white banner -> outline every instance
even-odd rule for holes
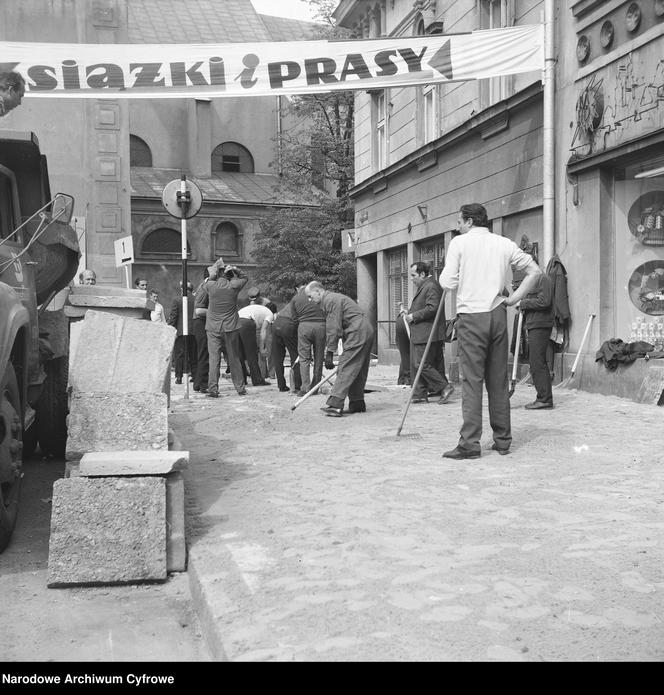
[[[27,81],[26,97],[75,97],[104,98],[229,97],[311,93],[353,89],[369,89],[470,80],[540,70],[544,68],[543,25],[477,31],[465,34],[332,42],[324,41],[240,43],[234,44],[61,44],[0,42],[0,70],[17,70]]]

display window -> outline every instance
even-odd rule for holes
[[[617,336],[628,342],[640,340],[651,343],[658,349],[664,349],[664,155],[657,158],[647,158],[615,171],[615,301]]]

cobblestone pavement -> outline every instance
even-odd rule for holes
[[[222,381],[222,397],[214,401],[193,392],[188,403],[174,385],[170,422],[192,462],[187,477],[189,573],[204,629],[216,658],[243,661],[384,661],[388,660],[537,661],[664,660],[664,409],[621,399],[571,390],[554,390],[555,410],[527,411],[522,406],[535,398],[532,386],[519,386],[512,399],[513,453],[503,457],[492,451],[487,412],[480,460],[456,461],[441,458],[441,452],[456,446],[461,415],[459,386],[448,405],[412,404],[400,439],[395,435],[409,391],[396,385],[397,367],[376,366],[370,370],[366,413],[329,419],[319,411],[325,397],[312,397],[292,412],[295,397],[272,386],[250,388],[248,397],[239,397]]]

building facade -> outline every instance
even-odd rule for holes
[[[283,116],[280,97],[189,99],[39,99],[27,94],[21,107],[3,119],[3,127],[35,131],[49,162],[53,189],[71,193],[76,198],[75,220],[84,253],[82,264],[95,270],[99,284],[125,285],[125,270],[116,266],[114,241],[132,235],[135,261],[131,269],[131,278],[143,277],[160,292],[160,301],[167,309],[178,294],[181,275],[180,221],[167,213],[162,204],[163,186],[184,174],[203,191],[202,212],[187,222],[189,278],[197,285],[205,269],[219,256],[244,268],[255,284],[261,284],[252,258],[253,240],[263,216],[273,207],[304,202],[284,198],[276,189],[279,179],[279,133],[291,125]],[[40,0],[8,0],[0,5],[0,40],[129,44],[214,43],[304,40],[317,29],[311,23],[257,14],[249,0],[199,0],[186,6],[174,0],[54,0],[46,4]]]
[[[572,317],[567,358],[556,366],[563,374],[580,345],[589,314],[595,314],[584,351],[584,387],[629,395],[613,376],[609,381],[593,357],[602,342],[617,337],[625,340],[663,336],[661,322],[664,250],[659,229],[664,223],[661,193],[662,187],[662,39],[664,6],[655,0],[633,2],[586,0],[555,2],[555,252],[567,269]],[[494,232],[520,243],[524,237],[542,251],[543,231],[543,98],[542,75],[538,72],[500,78],[357,93],[356,103],[355,229],[346,237],[358,260],[358,296],[377,325],[377,351],[383,361],[398,362],[395,327],[399,301],[407,305],[412,294],[407,267],[417,260],[430,260],[438,277],[461,203],[482,202],[487,208]],[[448,34],[543,22],[544,2],[534,0],[343,0],[334,11],[337,21],[360,37]],[[454,297],[448,297],[447,316],[454,312]]]

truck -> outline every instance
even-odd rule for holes
[[[51,194],[47,161],[33,132],[0,130],[0,553],[9,545],[18,512],[23,461],[38,446],[44,455],[63,456],[65,447],[66,432],[69,331],[68,320],[62,311],[47,310],[56,294],[68,286],[78,270],[80,251],[76,233],[70,224],[74,205],[73,197],[64,193]]]

